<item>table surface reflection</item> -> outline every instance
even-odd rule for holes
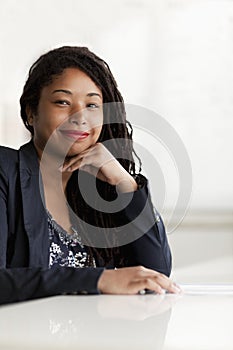
[[[20,350],[79,349],[83,350],[92,349],[110,350],[121,349],[145,350],[150,349],[178,350],[205,349],[221,349],[228,350],[233,349],[232,325],[233,321],[233,285],[222,286],[199,286],[183,285],[184,293],[180,295],[157,295],[113,296],[109,295],[77,296],[61,296],[8,305],[0,307],[0,350]]]

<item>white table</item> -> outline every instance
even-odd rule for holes
[[[62,296],[3,306],[0,307],[0,350],[47,350],[54,349],[59,350],[64,349],[69,350],[76,349],[85,350],[90,349],[113,350],[117,349],[138,350],[156,349],[173,350],[215,350],[219,349],[228,350],[233,349],[233,286],[195,286],[185,285],[183,296],[171,295],[167,294],[163,296],[155,295],[115,296],[106,295],[92,296]]]

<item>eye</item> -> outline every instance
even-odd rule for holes
[[[57,100],[53,103],[64,106],[69,105],[70,105],[70,102],[66,100]]]
[[[100,106],[94,103],[89,103],[87,106],[88,109],[98,109],[99,107]]]

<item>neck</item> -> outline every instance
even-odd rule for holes
[[[34,144],[38,155],[38,159],[40,164],[40,169],[42,176],[44,186],[52,188],[54,188],[57,190],[61,189],[65,191],[67,183],[70,178],[72,174],[73,173],[65,172],[61,172],[59,169],[63,164],[65,160],[62,156],[53,152],[43,152],[38,146]]]

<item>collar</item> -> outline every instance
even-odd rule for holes
[[[46,212],[44,204],[44,199],[43,188],[39,168],[39,163],[36,150],[32,140],[30,142],[22,146],[19,150],[19,160],[20,182],[21,187],[23,211],[24,225],[29,241],[29,266],[34,267],[42,266],[44,267],[48,267],[48,248],[49,244],[48,225]]]

